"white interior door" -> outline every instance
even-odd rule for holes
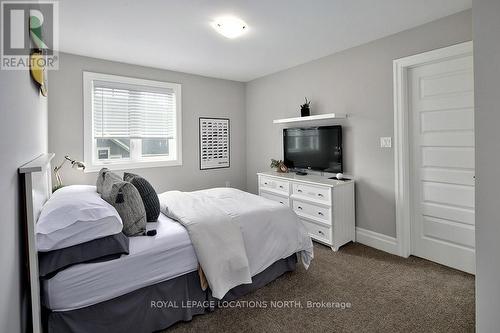
[[[408,72],[409,122],[410,134],[411,234],[411,251],[414,255],[471,273],[475,273],[475,240],[474,181],[475,166],[474,159],[474,101],[473,56],[465,55],[458,58],[449,59],[412,68]]]

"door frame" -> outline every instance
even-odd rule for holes
[[[473,41],[466,42],[398,59],[393,61],[394,114],[394,138],[395,182],[396,216],[396,238],[398,250],[398,254],[403,257],[408,257],[411,253],[411,191],[412,189],[410,179],[410,152],[409,121],[408,71],[412,68],[448,59],[456,58],[473,54]]]

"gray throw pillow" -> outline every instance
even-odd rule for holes
[[[104,180],[104,176],[107,172],[111,171],[107,168],[102,168],[99,172],[96,182],[96,187],[97,193],[101,194],[102,192],[102,188]]]
[[[124,181],[117,175],[109,171],[104,173],[103,178],[101,197],[110,204],[115,207],[121,218],[123,223],[123,233],[128,236],[136,236],[143,235],[146,230],[146,215],[144,205],[141,197],[136,187],[129,182]]]
[[[143,202],[145,209],[147,222],[156,222],[159,216],[160,212],[160,204],[158,196],[152,185],[148,181],[142,177],[138,175],[130,173],[125,172],[123,179],[133,184],[138,190]]]

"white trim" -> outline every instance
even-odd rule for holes
[[[182,165],[182,97],[181,84],[128,77],[90,72],[83,71],[84,131],[84,162],[86,166],[84,172],[94,172],[98,171],[103,167],[107,167],[113,170],[120,170],[142,168],[174,166]],[[94,158],[94,153],[92,121],[93,114],[92,109],[92,89],[94,80],[98,80],[144,86],[166,88],[171,89],[175,92],[176,100],[176,150],[177,158],[174,160],[159,160],[153,157],[145,157],[141,160],[137,160],[129,162],[123,161],[110,161],[95,163]]]
[[[380,233],[358,227],[356,227],[356,242],[372,247],[376,249],[384,251],[392,254],[399,255],[399,248],[398,243],[395,237],[388,236]]]
[[[114,162],[104,162],[101,164],[97,164],[93,165],[86,162],[85,163],[86,166],[84,172],[85,173],[99,172],[100,169],[104,167],[114,171],[134,169],[140,169],[149,168],[162,167],[177,166],[182,165],[182,161],[174,160],[176,161],[154,161],[132,162],[126,162],[122,161],[113,163]]]
[[[399,59],[393,60],[394,100],[394,112],[395,182],[396,224],[396,238],[398,246],[398,254],[404,257],[408,257],[411,253],[410,224],[411,226],[410,203],[410,180],[409,169],[410,165],[408,127],[408,109],[407,74],[409,69],[431,63],[463,56],[468,55],[473,53],[473,41],[467,42],[431,51]]]

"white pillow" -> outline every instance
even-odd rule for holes
[[[101,198],[97,192],[95,186],[81,185],[70,185],[57,190],[49,199],[42,208],[41,212],[35,227],[37,242],[37,249],[42,252],[55,250],[75,245],[121,232],[123,228],[122,221],[116,209]]]

